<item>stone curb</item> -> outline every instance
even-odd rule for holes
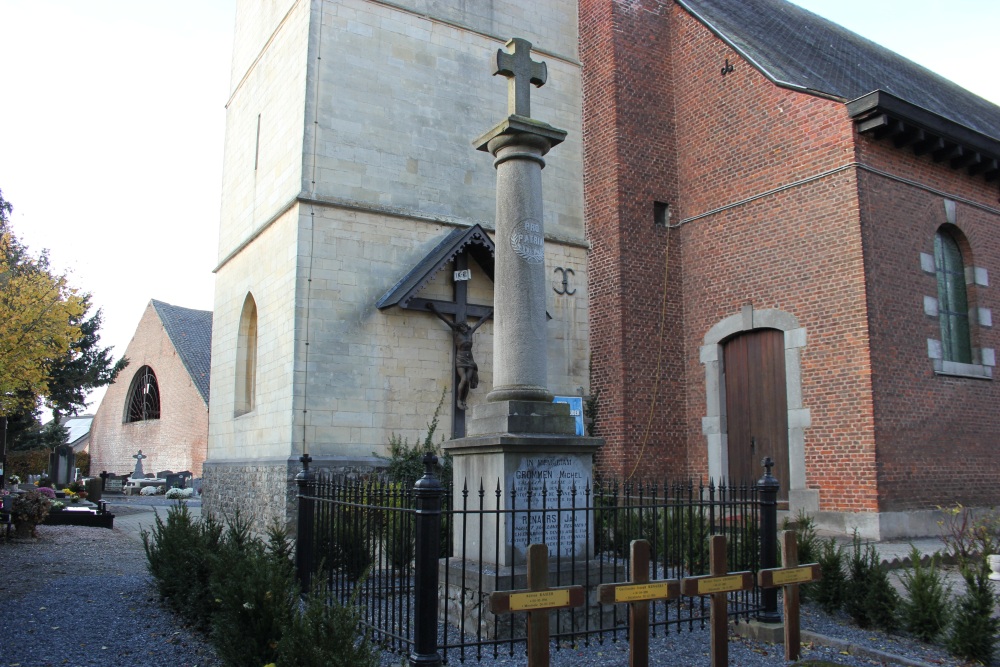
[[[908,667],[936,667],[934,665],[886,652],[853,644],[849,642],[809,631],[803,630],[799,632],[803,642],[809,642],[847,652],[852,655],[877,661],[884,664],[901,665]]]

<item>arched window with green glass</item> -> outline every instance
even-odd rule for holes
[[[935,236],[935,268],[938,296],[938,309],[940,324],[943,360],[967,364],[972,363],[972,349],[970,333],[968,296],[965,277],[965,265],[956,230],[952,230],[947,227],[940,227]]]

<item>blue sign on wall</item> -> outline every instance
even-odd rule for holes
[[[576,421],[576,436],[583,436],[585,433],[583,407],[583,397],[570,397],[556,396],[553,400],[554,403],[567,403],[570,407],[570,413]]]

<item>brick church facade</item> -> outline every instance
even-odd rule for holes
[[[584,83],[585,193],[590,255],[592,392],[599,397],[598,431],[607,441],[599,457],[602,469],[615,475],[683,473],[735,479],[760,476],[759,458],[771,454],[791,506],[816,512],[821,524],[883,537],[931,532],[935,507],[954,503],[981,506],[999,503],[1000,390],[992,376],[998,336],[992,325],[1000,251],[997,160],[1000,155],[1000,109],[904,59],[782,0],[749,3],[720,0],[611,2],[580,0],[580,28]]]

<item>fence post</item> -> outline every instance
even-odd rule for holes
[[[311,589],[311,575],[314,569],[314,533],[315,527],[313,519],[314,501],[308,497],[308,486],[312,481],[314,474],[309,469],[309,464],[313,459],[307,454],[303,454],[299,459],[303,466],[301,471],[296,475],[295,480],[298,487],[297,508],[296,565],[297,577],[303,593],[308,593]]]
[[[415,568],[414,591],[415,606],[413,620],[414,639],[412,652],[409,658],[409,667],[439,667],[443,662],[437,651],[438,619],[438,556],[440,548],[440,525],[443,488],[434,471],[438,461],[436,456],[429,452],[423,456],[424,474],[414,485],[416,504]]]
[[[769,456],[760,461],[765,470],[763,477],[759,479],[757,484],[760,498],[760,560],[759,569],[777,568],[777,495],[781,485],[771,473],[774,462]],[[781,617],[778,611],[777,596],[777,587],[761,591],[762,610],[756,618],[763,623],[781,623]]]

